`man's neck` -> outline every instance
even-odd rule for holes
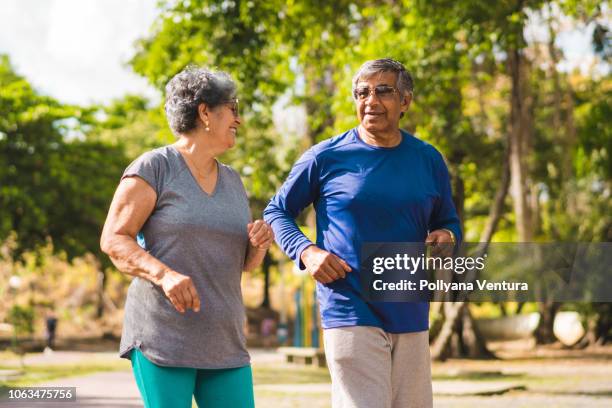
[[[359,136],[365,143],[373,146],[382,147],[394,147],[400,144],[402,140],[402,136],[399,128],[389,132],[382,132],[374,134],[367,131],[361,124],[358,128],[358,132]]]

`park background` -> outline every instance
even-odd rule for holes
[[[101,226],[123,169],[140,153],[174,141],[163,114],[163,88],[170,78],[190,63],[227,70],[238,82],[242,122],[235,147],[221,159],[239,171],[250,196],[252,213],[257,218],[298,157],[308,147],[358,124],[351,95],[351,77],[365,60],[390,56],[404,63],[415,79],[414,101],[400,126],[437,147],[444,154],[451,174],[455,201],[468,242],[612,242],[611,192],[611,13],[608,1],[476,1],[229,1],[32,1],[4,1],[0,7],[0,261],[0,339],[7,368],[14,355],[37,350],[43,342],[45,316],[52,310],[59,319],[59,348],[86,348],[86,344],[114,345],[121,329],[122,308],[130,278],[115,270],[99,248]],[[449,303],[432,305],[432,352],[434,359],[465,367],[484,357],[498,362],[535,358],[598,360],[609,366],[612,310],[610,303]],[[249,345],[278,345],[278,337],[262,338],[261,323],[266,317],[290,331],[286,344],[317,345],[311,280],[294,273],[292,263],[274,246],[258,271],[244,277],[243,287],[249,318]],[[538,312],[537,325],[528,336],[505,343],[490,341],[478,329],[478,320],[504,318],[512,326]],[[560,344],[553,331],[556,314],[569,312],[582,328],[577,340]],[[598,401],[612,396],[611,386],[589,390],[579,385],[574,391]],[[51,366],[22,381],[41,381],[59,376]],[[308,235],[315,235],[312,210],[298,220]],[[306,371],[307,378],[326,379],[325,374]],[[568,388],[562,381],[551,389]],[[99,363],[98,369],[117,368]]]

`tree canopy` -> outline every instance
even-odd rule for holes
[[[56,252],[65,252],[69,258],[89,253],[100,254],[98,239],[109,202],[123,167],[128,163],[123,150],[100,142],[87,140],[83,132],[82,121],[88,114],[81,108],[63,105],[52,98],[40,94],[22,77],[15,73],[7,57],[3,56],[0,61],[0,240],[4,241],[10,234],[14,234],[16,241],[14,253],[17,258],[26,251],[35,250],[51,241]]]

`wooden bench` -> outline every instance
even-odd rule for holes
[[[308,365],[316,365],[319,367],[326,367],[325,353],[322,349],[310,347],[280,347],[277,351],[286,356],[286,361],[290,363],[298,363]]]

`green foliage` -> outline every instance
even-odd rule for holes
[[[168,128],[162,110],[150,107],[149,101],[145,97],[134,95],[126,95],[125,97],[112,101],[109,105],[91,108],[93,113],[88,120],[88,140],[94,140],[117,147],[124,151],[128,158],[133,159],[146,151],[172,142],[174,137]]]
[[[22,306],[18,305],[14,305],[9,311],[8,316],[8,322],[13,325],[16,335],[19,336],[33,334],[34,330],[34,309],[31,307]]]
[[[584,177],[594,172],[601,175],[603,179],[612,180],[612,125],[612,106],[610,102],[612,98],[612,82],[608,79],[587,84],[578,96],[579,105],[576,110],[577,116],[578,133],[581,149],[575,160],[575,164],[577,168],[579,177]]]
[[[49,235],[52,239],[55,247],[66,252],[69,259],[88,253],[96,254],[103,263],[108,263],[106,256],[102,256],[99,246],[99,238],[111,198],[127,162],[122,150],[99,142],[79,141],[66,144],[62,150],[60,158],[62,166],[56,170],[56,178],[51,181],[56,183],[53,189],[61,199],[61,205],[53,205],[48,210],[49,220],[48,229]],[[99,171],[102,164],[104,171]]]
[[[500,179],[508,136],[511,87],[507,56],[516,51],[526,61],[524,78],[528,91],[532,152],[526,161],[533,208],[538,216],[537,240],[610,240],[611,119],[609,77],[587,78],[551,70],[545,43],[527,43],[523,33],[532,16],[544,17],[547,10],[560,10],[577,25],[595,23],[593,45],[601,60],[609,62],[609,25],[603,12],[610,2],[580,1],[505,0],[494,3],[481,0],[406,0],[391,2],[321,1],[178,0],[159,4],[161,12],[148,37],[140,40],[130,65],[161,92],[170,78],[190,63],[226,70],[237,80],[243,120],[235,147],[221,159],[241,172],[251,199],[253,217],[260,217],[260,212],[285,178],[293,161],[305,147],[356,125],[355,106],[350,94],[352,76],[364,61],[388,56],[403,62],[415,78],[414,102],[400,125],[438,147],[447,158],[452,175],[465,192],[457,201],[465,204],[466,236],[478,240]],[[125,164],[141,153],[174,140],[164,118],[163,105],[153,106],[143,97],[128,95],[106,106],[85,108],[66,106],[39,94],[12,69],[6,56],[0,60],[0,241],[14,231],[17,235],[16,254],[45,245],[51,237],[54,249],[73,257],[88,252],[98,253],[97,240],[106,209]],[[279,100],[304,107],[308,126],[306,135],[281,134],[274,126],[275,115],[283,115]],[[508,197],[496,239],[515,240],[516,236]]]
[[[280,59],[277,51],[268,46],[270,32],[276,25],[278,17],[276,12],[279,2],[274,1],[262,3],[249,2],[190,0],[175,2],[162,6],[161,16],[155,24],[152,36],[139,42],[137,52],[132,61],[135,71],[149,79],[161,91],[172,77],[187,65],[194,64],[218,67],[231,73],[240,85],[240,98],[248,105],[258,104],[260,109],[268,109],[283,85],[276,81],[275,71],[281,68],[286,62]]]
[[[66,252],[69,258],[87,253],[100,254],[98,240],[107,207],[120,174],[127,162],[121,149],[85,139],[81,119],[88,113],[76,107],[65,106],[48,97],[39,95],[26,80],[15,73],[6,56],[0,60],[0,241],[4,241],[12,231],[16,233],[15,259],[28,250],[34,250],[46,244],[49,238],[53,241],[55,251]]]
[[[252,199],[254,216],[259,217],[261,211],[287,173],[290,164],[295,158],[294,139],[289,135],[278,135],[272,127],[272,107],[275,101],[294,80],[283,48],[273,41],[281,39],[277,29],[279,17],[278,8],[281,2],[258,3],[246,2],[199,1],[177,1],[171,5],[163,6],[161,15],[153,29],[153,35],[139,42],[137,52],[132,61],[133,69],[147,78],[162,91],[169,79],[185,67],[192,64],[214,67],[228,72],[237,80],[239,96],[243,110],[242,115],[243,125],[239,132],[237,146],[223,158],[242,173]],[[155,113],[158,123],[165,122],[161,106]],[[165,124],[160,126],[165,135],[169,133]]]
[[[404,62],[415,78],[415,98],[401,126],[436,145],[446,156],[452,173],[465,188],[465,216],[471,228],[482,228],[501,174],[508,129],[510,88],[507,58],[508,52],[523,52],[529,45],[522,34],[531,17],[546,8],[557,9],[578,20],[591,21],[602,18],[599,2],[500,1],[493,7],[487,1],[407,0],[392,3],[351,1],[328,2],[314,1],[267,2],[200,0],[175,2],[165,6],[149,37],[141,41],[131,65],[161,90],[170,77],[189,63],[217,66],[230,72],[239,81],[245,121],[237,148],[227,155],[229,162],[240,169],[255,201],[265,202],[280,184],[291,160],[301,149],[356,125],[354,106],[350,93],[352,75],[365,60],[388,56]],[[557,168],[569,158],[576,157],[576,172],[582,166],[588,174],[592,167],[587,161],[596,157],[599,170],[609,164],[607,149],[602,153],[601,146],[609,144],[606,95],[589,102],[588,115],[584,115],[578,131],[581,143],[569,151],[555,140],[550,124],[557,108],[550,103],[553,79],[541,69],[535,69],[529,78],[535,94],[535,156],[528,159],[533,171],[533,183],[539,183],[555,203],[554,210],[544,203],[544,211],[560,212],[559,198],[570,193],[568,175]],[[300,144],[296,138],[277,134],[271,126],[272,106],[281,96],[305,107],[308,125],[307,138]],[[506,216],[499,225],[503,228],[513,228],[512,216]],[[553,233],[544,227],[542,234]],[[568,108],[560,115],[570,115]]]
[[[226,153],[221,159],[235,168],[240,172],[247,192],[249,196],[253,219],[261,218],[263,210],[278,187],[284,180],[297,156],[297,142],[291,136],[281,135],[271,129],[264,134],[256,129],[245,127],[238,130],[237,141],[237,146]]]

